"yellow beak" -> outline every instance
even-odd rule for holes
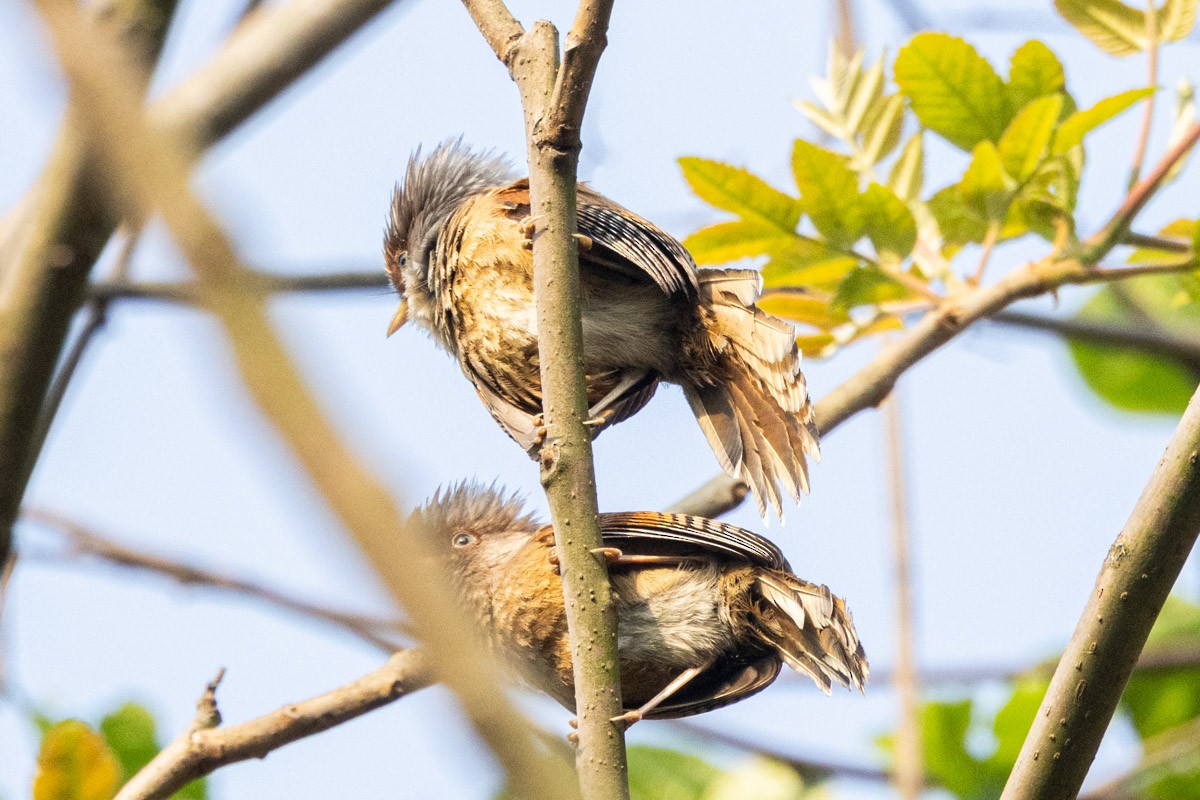
[[[404,325],[407,320],[407,300],[401,299],[399,306],[390,321],[387,330],[387,336],[390,337],[400,328]]]

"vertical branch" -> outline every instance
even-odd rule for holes
[[[896,747],[895,782],[901,800],[917,800],[924,785],[922,741],[919,714],[919,684],[915,661],[913,611],[911,591],[913,583],[910,567],[910,543],[908,526],[907,491],[904,468],[901,413],[896,389],[882,403],[889,486],[891,498],[897,634],[898,640],[894,681],[900,696],[901,712]]]
[[[1155,91],[1146,100],[1144,107],[1141,127],[1135,147],[1128,184],[1131,189],[1140,179],[1152,125],[1156,96]],[[1145,24],[1147,40],[1148,76],[1147,85],[1152,89],[1157,89],[1159,49],[1158,12],[1152,0],[1145,12]]]
[[[1003,793],[1002,800],[1056,800],[1076,797],[1147,637],[1200,532],[1200,390],[1192,398],[1154,473],[1105,559],[1093,591],[1058,666]]]
[[[548,22],[538,21],[526,33],[499,0],[464,0],[466,7],[498,57],[505,62],[520,92],[526,125],[532,217],[535,224],[533,262],[544,420],[547,433],[541,452],[542,481],[549,502],[563,582],[573,662],[579,737],[576,762],[583,796],[589,800],[629,797],[622,724],[611,721],[622,712],[616,634],[616,613],[606,567],[592,552],[603,545],[596,520],[598,511],[590,435],[585,426],[588,409],[584,377],[576,213],[576,185],[582,119],[600,55],[605,47],[612,0],[581,0],[559,67],[557,30]]]

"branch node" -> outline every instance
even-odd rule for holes
[[[225,667],[221,667],[212,681],[208,683],[203,693],[197,702],[197,713],[192,725],[192,732],[215,728],[221,724],[221,716],[216,699],[216,692],[226,673]]]

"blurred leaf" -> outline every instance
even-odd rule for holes
[[[809,335],[798,335],[796,339],[797,345],[805,358],[825,358],[830,351],[837,343],[837,339],[831,334],[822,333]]]
[[[955,247],[974,242],[981,242],[986,234],[987,221],[972,211],[963,200],[959,185],[951,185],[940,190],[931,197],[927,205],[937,222],[945,242]]]
[[[720,209],[732,212],[746,219],[767,224],[789,233],[794,231],[801,215],[801,205],[796,199],[774,188],[747,170],[716,161],[692,157],[681,157],[679,162],[685,178],[694,192],[702,199]]]
[[[888,179],[888,186],[901,198],[909,202],[917,200],[923,187],[924,167],[923,133],[919,130],[906,143],[900,155],[891,168]]]
[[[159,751],[160,747],[156,739],[156,723],[150,712],[140,705],[129,703],[101,719],[100,729],[109,746],[121,765],[123,774],[123,780],[128,780],[150,761]]]
[[[776,316],[825,330],[850,321],[845,308],[832,305],[829,301],[800,290],[768,290],[761,295],[757,304],[763,311]]]
[[[779,227],[753,219],[741,219],[715,224],[697,231],[685,238],[682,243],[699,265],[721,264],[743,258],[764,255],[786,247],[796,240],[796,235],[782,231]]]
[[[863,305],[875,305],[887,301],[904,299],[911,296],[911,291],[874,266],[861,266],[851,272],[838,288],[829,307],[836,311],[847,311]]]
[[[923,758],[927,771],[951,793],[964,800],[981,800],[986,796],[987,782],[978,762],[966,749],[966,738],[970,727],[972,712],[972,702],[968,699],[955,702],[926,702],[921,709],[921,726]]]
[[[1100,48],[1113,55],[1124,56],[1135,54],[1147,48],[1146,26],[1144,13],[1117,0],[1055,0],[1055,7],[1063,17]]]
[[[1197,109],[1194,100],[1194,87],[1188,78],[1181,78],[1176,90],[1176,101],[1174,109],[1174,120],[1166,147],[1169,150],[1175,147],[1183,138],[1194,123],[1197,117]],[[1194,149],[1186,153],[1170,168],[1164,179],[1164,183],[1174,181],[1184,169]]]
[[[1183,264],[1193,257],[1191,253],[1147,247],[1138,247],[1131,252],[1127,259],[1127,263],[1142,264]],[[1180,240],[1184,243],[1192,243],[1193,252],[1200,253],[1197,242],[1200,242],[1200,221],[1185,219],[1178,219],[1159,229],[1159,236],[1167,238]]]
[[[1200,716],[1200,667],[1181,667],[1176,669],[1137,672],[1131,677],[1122,700],[1140,737],[1145,739]],[[1200,652],[1200,607],[1172,594],[1167,600],[1147,641],[1145,655],[1183,651],[1188,652]]]
[[[119,764],[103,738],[79,720],[66,720],[51,727],[43,737],[37,761],[38,769],[33,785],[33,800],[111,800],[117,790],[119,777]]]
[[[1183,39],[1192,31],[1196,22],[1198,0],[1166,0],[1158,11],[1157,22],[1158,34],[1161,41],[1175,41]]]
[[[1197,386],[1197,374],[1187,366],[1173,360],[1128,349],[1068,340],[1068,345],[1075,364],[1088,386],[1110,404],[1124,410],[1177,415],[1182,413]],[[1142,323],[1137,313],[1109,286],[1096,293],[1078,312],[1076,319],[1136,326]],[[1128,281],[1128,285],[1144,281]]]
[[[903,127],[904,111],[904,97],[898,94],[887,98],[871,109],[871,113],[863,125],[861,164],[862,168],[869,168],[888,155],[899,143]]]
[[[629,781],[631,800],[703,800],[706,788],[720,772],[717,768],[698,758],[668,749],[639,745],[628,747]]]
[[[1052,94],[1034,100],[1019,111],[1002,136],[997,147],[1004,172],[1020,182],[1032,176],[1047,154],[1050,142],[1056,128],[1063,103],[1062,95]]]
[[[803,287],[834,288],[860,261],[856,258],[831,249],[821,241],[797,236],[790,245],[773,253],[771,260],[762,269],[765,287]]]
[[[821,235],[834,246],[850,246],[862,235],[863,211],[860,201],[857,175],[849,166],[844,156],[802,140],[796,140],[793,147],[792,166],[804,209]]]
[[[921,123],[964,150],[970,150],[983,141],[997,141],[1013,116],[1003,82],[989,63],[967,41],[942,33],[920,33],[901,49],[895,63],[895,79],[902,92],[910,98],[912,107]]]
[[[959,193],[962,200],[972,212],[986,220],[1002,221],[1012,200],[1015,183],[1006,173],[997,147],[991,141],[982,141],[974,148],[971,161],[959,185]]]
[[[704,800],[789,800],[818,800],[827,796],[823,789],[807,789],[804,782],[794,769],[766,758],[757,757],[736,768],[722,773],[715,779],[702,796]]]
[[[917,236],[916,223],[907,205],[890,189],[872,182],[862,196],[862,203],[864,210],[864,229],[881,259],[894,263],[902,261],[912,252]]]
[[[1081,143],[1085,135],[1129,108],[1139,101],[1150,96],[1156,91],[1150,87],[1126,91],[1099,101],[1090,108],[1073,113],[1064,120],[1053,138],[1053,153],[1063,153]]]
[[[1031,40],[1024,43],[1012,56],[1009,74],[1008,92],[1013,108],[1021,109],[1037,98],[1062,92],[1065,87],[1065,77],[1062,65],[1051,49],[1039,40]]]
[[[1042,678],[1024,678],[1017,682],[1008,701],[1000,710],[993,721],[993,733],[997,742],[996,749],[986,761],[988,774],[997,786],[997,795],[1016,762],[1019,752],[1032,725],[1049,684]]]

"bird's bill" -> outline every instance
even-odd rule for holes
[[[387,337],[391,336],[406,323],[408,306],[407,301],[402,298],[396,311],[390,321],[387,330]]]

